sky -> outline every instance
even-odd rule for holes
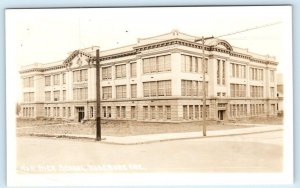
[[[88,8],[66,9],[12,9],[6,11],[6,35],[7,63],[14,66],[11,70],[15,71],[6,73],[17,78],[16,84],[18,85],[17,90],[21,91],[21,81],[18,71],[22,66],[35,63],[47,63],[64,60],[68,57],[68,53],[78,49],[93,46],[100,46],[100,51],[137,43],[137,38],[144,38],[164,34],[170,32],[175,29],[187,34],[200,37],[217,36],[274,23],[278,24],[233,35],[220,38],[227,41],[233,46],[246,48],[251,52],[258,53],[264,55],[275,56],[278,63],[278,72],[281,72],[289,62],[287,56],[290,55],[287,51],[287,45],[292,44],[284,42],[291,38],[291,18],[289,17],[291,13],[289,7],[277,6],[248,6],[244,7],[173,7],[141,8]],[[20,100],[22,92],[16,92],[19,93],[18,100]]]
[[[273,56],[280,62],[278,68],[280,73],[282,65],[282,41],[284,37],[283,33],[286,12],[282,11],[282,7],[276,6],[271,7],[188,7],[184,8],[180,7],[166,8],[116,8],[94,9],[31,9],[11,11],[8,21],[15,30],[15,42],[16,60],[18,65],[25,65],[35,63],[47,63],[65,59],[68,55],[68,53],[77,49],[92,46],[100,46],[100,50],[104,50],[136,43],[138,38],[150,37],[170,32],[175,29],[188,34],[196,36],[219,36],[225,34],[276,22],[280,22],[279,24],[226,37],[221,38],[227,40],[231,45],[243,48],[247,48],[252,52]]]

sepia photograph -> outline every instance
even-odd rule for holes
[[[220,6],[216,7],[143,7],[121,8],[69,8],[47,9],[6,9],[6,26],[7,147],[7,181],[11,186],[70,185],[171,185],[234,184],[284,184],[293,182],[293,103],[292,72],[292,6]]]

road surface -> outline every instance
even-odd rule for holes
[[[17,172],[22,173],[38,173],[87,172],[92,173],[115,172],[278,172],[282,170],[283,149],[282,144],[282,131],[268,132],[244,135],[194,139],[169,141],[136,145],[119,145],[107,144],[91,141],[33,137],[17,137]]]

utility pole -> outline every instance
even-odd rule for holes
[[[201,39],[196,39],[195,42],[197,42],[201,40],[202,42],[202,74],[203,78],[202,82],[203,98],[203,136],[206,136],[206,113],[207,115],[206,110],[206,70],[207,68],[205,62],[205,55],[204,44],[205,40],[214,38],[213,36],[211,37],[204,38],[203,35]]]
[[[96,141],[101,141],[101,109],[100,105],[101,100],[100,93],[100,62],[99,53],[99,49],[97,49],[96,52],[96,115]]]

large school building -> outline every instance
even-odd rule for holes
[[[204,53],[203,55],[201,42],[195,42],[196,37],[173,30],[172,32],[158,36],[138,40],[136,44],[100,52],[101,104],[101,115],[103,119],[166,122],[200,121],[205,114],[208,120],[232,120],[240,118],[248,118],[254,116],[271,116],[277,114],[277,100],[276,67],[278,63],[273,57],[252,53],[245,49],[231,46],[227,41],[216,38],[205,40]],[[21,68],[20,75],[23,81],[23,95],[20,116],[26,118],[54,118],[72,121],[95,120],[96,112],[96,68],[95,64],[97,45],[89,48],[76,50],[70,53],[65,60],[46,64],[32,64]],[[206,88],[206,97],[207,113],[203,113],[203,83]],[[204,84],[203,82],[203,70],[207,73]],[[202,56],[206,57],[202,65]]]

